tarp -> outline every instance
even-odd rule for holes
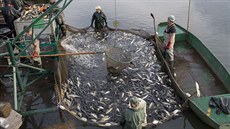
[[[215,108],[216,108],[216,113],[219,114],[222,112],[226,114],[230,114],[230,98],[228,97],[229,98],[217,97],[211,97],[210,99],[209,106]]]

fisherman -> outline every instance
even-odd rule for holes
[[[171,15],[168,18],[168,24],[165,30],[164,31],[164,51],[165,49],[163,56],[166,58],[167,53],[169,57],[169,64],[172,69],[174,66],[174,51],[175,35],[176,31],[175,22],[175,16]]]
[[[98,6],[94,8],[96,9],[96,10],[93,15],[91,21],[91,25],[89,26],[93,27],[93,23],[94,21],[95,28],[95,32],[97,32],[101,33],[104,28],[107,27],[107,20],[106,16],[102,11],[102,10],[100,6]]]
[[[145,114],[144,124],[143,122],[142,126],[145,127],[147,124],[147,119],[146,106],[146,101],[141,98],[136,97],[138,100],[140,102],[138,107],[136,108],[141,109],[143,109]],[[131,105],[129,102],[129,107],[131,107]]]
[[[132,97],[130,100],[130,106],[126,109],[125,110],[123,114],[122,112],[122,116],[120,121],[120,125],[124,126],[123,127],[123,129],[141,129],[142,127],[143,122],[144,124],[145,118],[145,113],[143,108],[139,108],[141,103],[141,100],[140,99],[136,97]]]
[[[16,36],[16,33],[14,25],[14,20],[20,17],[20,12],[19,12],[16,10],[15,9],[12,4],[11,0],[4,0],[4,7],[2,9],[2,14],[4,17],[4,19],[8,28],[11,30],[11,33],[9,33],[9,37],[13,37]]]
[[[61,29],[62,35],[61,33],[61,37],[65,37],[66,35],[66,27],[64,18],[64,14],[62,12],[60,15],[55,18],[57,19],[55,19],[57,23]],[[59,12],[60,8],[58,6],[56,9],[55,7],[53,13],[56,14]],[[49,4],[51,5],[49,7],[53,5],[54,3],[55,5],[56,0],[50,0]]]
[[[33,63],[33,61],[34,61],[38,62],[38,66],[41,67],[42,67],[42,63],[41,58],[39,55],[40,55],[40,43],[38,39],[37,39],[27,48],[26,52],[28,55],[32,55],[33,56],[32,59],[29,60]],[[27,30],[24,37],[26,47],[28,44],[29,46],[30,41],[34,40],[33,39],[32,33],[32,29],[30,28],[31,29]],[[26,27],[28,26],[24,26],[24,29],[28,28]]]

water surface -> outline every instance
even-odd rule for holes
[[[230,1],[226,0],[192,0],[191,7],[190,21],[190,25],[189,30],[199,38],[214,54],[224,65],[229,72],[230,70],[230,30],[230,17],[229,13],[230,7]],[[120,22],[119,28],[124,28],[128,29],[133,28],[140,28],[148,31],[154,33],[152,19],[149,14],[152,13],[155,15],[157,23],[167,20],[167,16],[171,14],[175,15],[177,23],[186,28],[187,27],[188,7],[188,0],[117,0],[117,9],[116,7],[117,18]],[[108,25],[112,27],[112,23],[115,19],[115,0],[111,1],[105,0],[74,0],[71,4],[65,11],[66,18],[66,22],[76,27],[81,28],[85,27],[90,25],[91,18],[96,6],[100,5],[108,18]]]

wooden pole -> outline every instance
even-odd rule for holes
[[[188,14],[187,27],[187,32],[189,29],[190,19],[191,7],[191,0],[189,0],[189,3]]]
[[[77,55],[81,55],[96,54],[101,54],[105,52],[79,52],[77,53],[66,53],[52,54],[42,55],[34,56],[37,57],[51,57],[60,56],[58,57],[63,56],[68,56]],[[33,55],[30,55],[26,56],[20,56],[20,58],[30,58],[34,57]],[[11,58],[9,56],[5,56],[5,58]]]

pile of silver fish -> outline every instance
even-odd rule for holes
[[[117,125],[119,124],[119,120],[123,111],[129,105],[129,100],[133,95],[144,99],[147,103],[147,122],[157,125],[169,120],[180,115],[180,98],[175,93],[174,89],[170,87],[171,81],[166,73],[161,71],[161,64],[158,60],[155,54],[155,49],[150,44],[150,42],[139,36],[124,32],[119,31],[115,32],[106,32],[105,37],[101,39],[97,39],[97,34],[92,31],[84,34],[79,33],[70,35],[62,42],[62,46],[69,52],[102,52],[109,48],[116,47],[120,47],[128,51],[132,56],[132,66],[125,69],[120,73],[116,75],[110,74],[107,70],[105,56],[104,54],[84,55],[74,56],[68,57],[68,69],[69,74],[68,85],[63,85],[62,90],[65,92],[64,101],[70,110],[75,112],[77,116],[81,118],[81,120],[101,125],[110,126]]]
[[[20,20],[22,21],[26,21],[31,20],[34,18],[38,18],[44,11],[45,13],[46,8],[47,10],[49,6],[49,4],[44,4],[42,5],[33,5],[29,6],[21,12],[21,16]],[[44,17],[46,18],[49,16]]]

